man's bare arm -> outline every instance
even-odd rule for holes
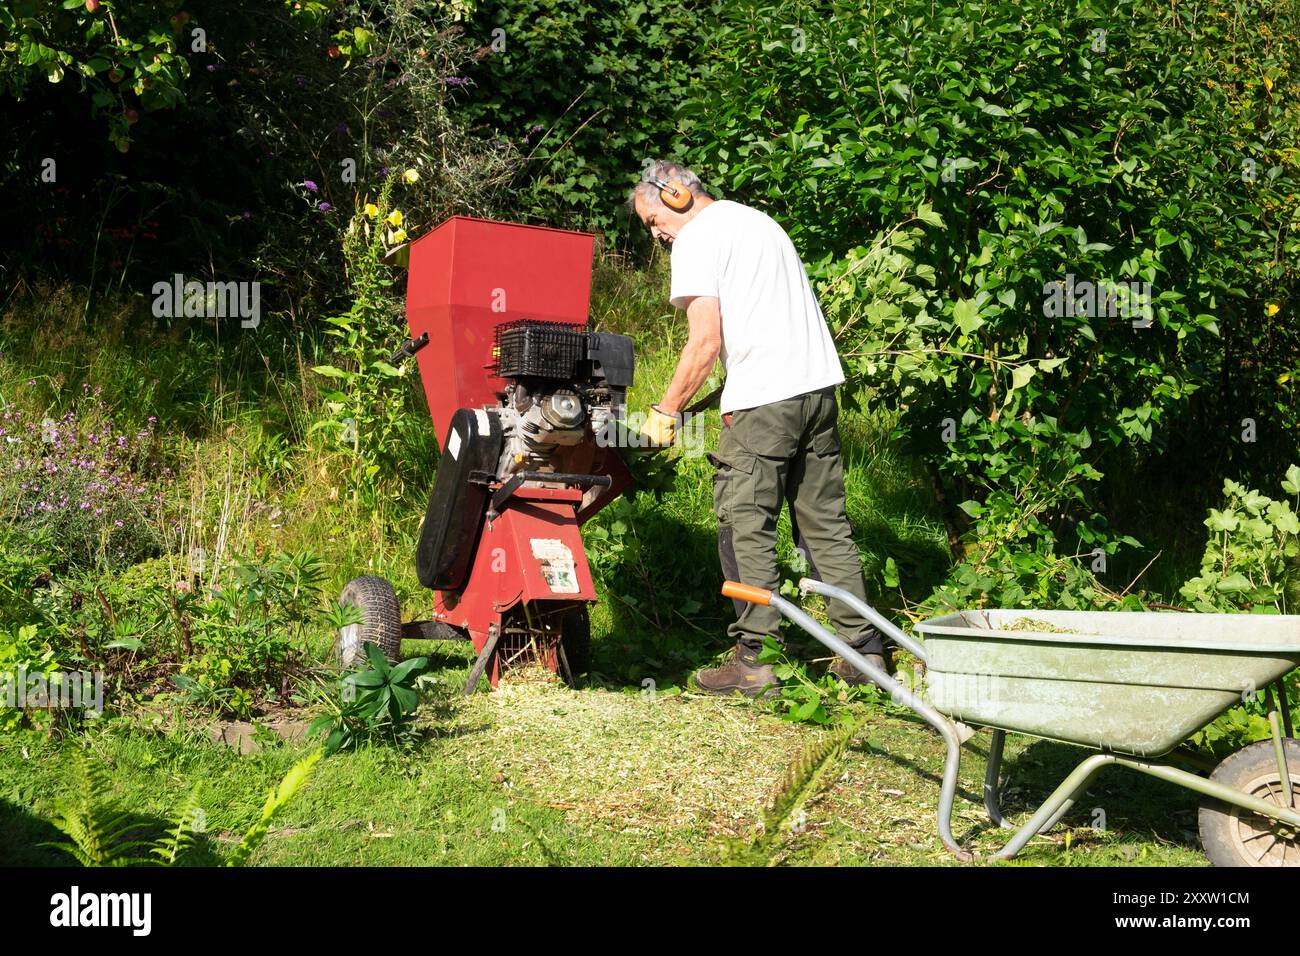
[[[720,299],[712,296],[698,296],[687,300],[688,340],[682,351],[671,382],[659,404],[660,410],[669,415],[677,415],[707,380],[720,351],[721,343]]]

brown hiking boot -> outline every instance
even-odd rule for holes
[[[830,667],[829,671],[851,686],[875,686],[875,682],[859,671],[842,657],[837,657]],[[864,654],[863,657],[870,663],[889,674],[893,671],[882,654]]]
[[[705,693],[724,696],[739,693],[751,698],[760,697],[766,698],[777,695],[781,683],[776,677],[771,665],[745,660],[738,649],[732,659],[720,667],[700,670],[695,675],[695,684]]]

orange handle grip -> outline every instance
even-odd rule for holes
[[[724,596],[763,605],[769,605],[772,595],[770,590],[733,581],[728,580],[723,583],[721,591]]]

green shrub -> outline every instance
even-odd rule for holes
[[[1136,0],[1099,4],[1090,0],[933,4],[916,0],[865,11],[856,4],[741,0],[724,6],[721,27],[710,40],[710,73],[681,114],[696,168],[734,197],[766,208],[784,223],[813,269],[850,378],[902,413],[897,434],[924,457],[947,493],[954,530],[980,519],[1013,551],[1039,551],[1052,564],[1060,544],[1086,552],[1127,542],[1103,521],[1105,473],[1168,472],[1171,464],[1240,458],[1254,472],[1274,462],[1299,419],[1294,401],[1276,395],[1275,380],[1300,364],[1292,323],[1269,321],[1297,292],[1297,188],[1295,84],[1283,67],[1294,56],[1297,16],[1269,6],[1211,8],[1196,18]],[[1084,283],[1150,285],[1150,308],[1113,316],[1082,296]],[[1264,76],[1227,75],[1230,50],[1248,54]],[[1258,425],[1259,442],[1243,441],[1243,418]]]
[[[1300,521],[1290,501],[1272,499],[1229,479],[1224,484],[1224,508],[1211,510],[1204,523],[1211,533],[1202,562],[1201,574],[1185,583],[1179,593],[1199,611],[1210,613],[1240,611],[1293,614],[1300,610]],[[1300,467],[1290,466],[1281,487],[1300,504]]]
[[[644,242],[642,228],[622,213],[623,201],[644,160],[675,152],[684,143],[675,114],[701,77],[700,39],[721,4],[699,0],[609,0],[482,0],[464,29],[479,49],[463,71],[468,86],[459,98],[463,114],[514,144],[524,158],[515,182],[517,217],[569,228],[599,229],[612,237],[634,236]]]

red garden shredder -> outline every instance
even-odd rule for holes
[[[393,363],[415,356],[442,453],[418,541],[416,560],[419,582],[435,592],[431,619],[404,622],[391,583],[374,575],[350,581],[340,598],[358,608],[362,621],[342,628],[337,651],[344,664],[359,662],[366,641],[396,659],[402,639],[470,639],[478,653],[465,688],[471,694],[484,673],[495,688],[504,668],[535,661],[570,681],[585,669],[590,647],[588,605],[597,599],[579,528],[633,482],[616,446],[635,362],[630,337],[587,329],[594,236],[590,234],[455,216],[410,245],[407,316],[411,337]]]

